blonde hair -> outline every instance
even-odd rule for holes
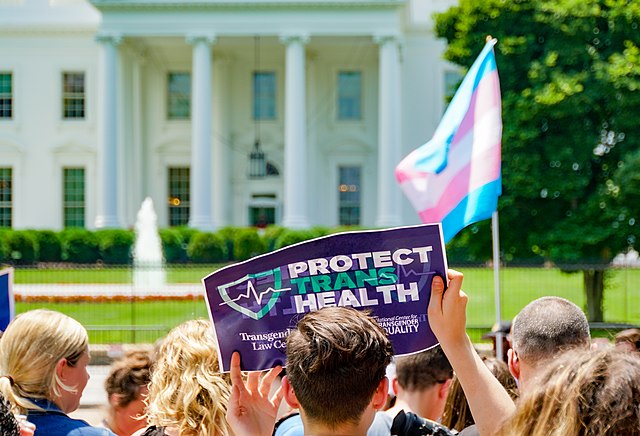
[[[584,435],[640,435],[640,359],[637,355],[621,352],[614,349],[608,349],[599,352],[575,351],[566,353],[548,368],[540,383],[535,385],[532,390],[520,399],[515,414],[503,425],[502,434],[512,434],[537,436]]]
[[[204,320],[192,320],[179,325],[170,332],[160,346],[156,361],[153,368],[147,401],[147,416],[149,424],[166,427],[177,427],[180,434],[215,435],[230,435],[231,431],[225,418],[230,392],[229,382],[219,372],[216,347],[211,322]]]
[[[61,313],[43,309],[39,309],[26,312],[17,316],[9,325],[0,340],[0,392],[13,406],[15,412],[24,413],[28,410],[41,410],[27,398],[53,400],[61,395],[61,389],[70,392],[76,392],[75,387],[66,385],[60,380],[55,371],[57,362],[64,357],[72,367],[76,364],[84,352],[88,352],[88,336],[84,327],[77,321]]]

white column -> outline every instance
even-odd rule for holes
[[[119,181],[117,164],[118,160],[117,145],[118,138],[117,95],[119,91],[117,84],[118,60],[118,46],[121,41],[120,35],[100,34],[95,38],[100,45],[99,62],[100,73],[98,80],[98,92],[97,99],[98,115],[97,119],[98,141],[98,196],[97,213],[95,221],[95,228],[117,228],[122,227],[118,207],[118,199]]]
[[[393,227],[401,224],[401,194],[394,175],[395,167],[401,159],[401,131],[400,127],[401,115],[400,95],[401,91],[400,77],[399,41],[397,36],[391,35],[375,36],[374,40],[379,46],[379,97],[378,108],[379,112],[378,145],[378,184],[377,215],[375,223],[376,227]]]
[[[211,134],[212,112],[212,61],[211,46],[215,40],[215,35],[199,35],[187,36],[187,42],[193,46],[191,109],[192,134],[190,179],[190,213],[189,226],[201,230],[215,230],[212,212],[212,143]]]
[[[280,39],[286,46],[285,101],[285,125],[284,188],[284,212],[282,225],[291,228],[305,228],[310,226],[307,214],[307,201],[308,195],[306,178],[307,174],[306,161],[306,121],[305,50],[304,46],[308,39],[308,35],[282,35]]]

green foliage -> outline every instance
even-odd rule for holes
[[[186,245],[183,241],[182,234],[174,228],[166,228],[164,229],[159,229],[159,235],[161,240],[164,258],[167,263],[174,263],[183,262],[187,260]]]
[[[543,256],[560,263],[585,259],[605,263],[635,239],[635,225],[629,225],[631,211],[620,221],[621,210],[607,190],[617,171],[631,159],[631,153],[640,147],[640,135],[637,128],[637,115],[640,111],[640,87],[640,52],[636,43],[640,18],[639,7],[630,8],[627,2],[604,0],[488,0],[483,2],[461,0],[459,5],[436,17],[436,31],[450,43],[444,57],[453,62],[468,67],[480,51],[488,33],[497,38],[496,52],[503,100],[503,195],[500,200],[501,244],[505,254],[525,258]]]
[[[252,228],[238,228],[233,234],[234,260],[243,261],[266,252],[266,245],[264,240],[260,236],[256,228],[250,227]]]
[[[94,232],[85,229],[77,228],[70,228],[62,231],[60,235],[63,251],[63,260],[76,263],[94,263],[100,259],[100,254],[98,240]]]
[[[62,259],[62,248],[59,234],[50,230],[41,230],[37,231],[34,231],[39,248],[39,261],[44,262],[60,262]]]
[[[275,242],[275,249],[278,249],[312,239],[316,237],[316,234],[309,230],[301,230],[285,229],[280,235]]]
[[[237,255],[234,252],[234,246],[235,234],[238,229],[237,227],[226,226],[220,229],[216,232],[223,240],[226,246],[227,258],[226,260],[232,260],[237,259]]]
[[[123,265],[131,263],[132,259],[132,250],[135,236],[133,231],[117,229],[106,229],[94,232],[98,242],[100,257],[106,264],[110,264]]]
[[[562,265],[586,260],[590,263],[607,264],[618,253],[635,243],[640,210],[630,199],[637,195],[638,185],[623,185],[620,180],[628,178],[620,172],[640,170],[632,155],[640,148],[640,131],[637,127],[637,115],[640,109],[640,50],[637,45],[640,7],[632,2],[609,0],[488,0],[484,1],[460,0],[459,5],[436,17],[437,36],[446,38],[449,44],[445,58],[467,68],[480,51],[488,33],[499,39],[495,49],[501,83],[503,110],[503,195],[499,201],[501,245],[505,256],[544,257]]]
[[[225,242],[218,234],[205,232],[203,232],[194,234],[187,248],[187,253],[191,261],[197,263],[212,263],[221,262],[227,259],[227,247]]]
[[[15,230],[7,233],[6,240],[8,247],[8,252],[10,260],[17,265],[26,265],[36,263],[38,247],[37,241],[33,233],[29,231]]]
[[[265,228],[262,236],[265,241],[267,251],[271,251],[275,250],[276,242],[282,233],[286,230],[284,227],[272,225]]]
[[[178,232],[185,247],[190,243],[192,237],[200,232],[196,229],[184,226],[179,226],[181,227],[174,227],[173,229]]]
[[[10,230],[0,229],[0,263],[7,262],[10,260],[10,254],[9,247],[7,241],[7,235]]]

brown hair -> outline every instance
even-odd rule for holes
[[[115,393],[117,400],[118,407],[125,407],[137,398],[140,388],[149,384],[150,380],[150,376],[151,360],[148,352],[144,351],[134,351],[128,353],[124,358],[114,363],[105,381],[105,387],[108,397]]]
[[[633,345],[637,351],[640,351],[640,329],[632,328],[633,329],[628,329],[620,331],[615,337],[615,344],[625,343],[629,343]]]
[[[624,353],[614,349],[608,349],[597,352],[579,351],[564,354],[550,366],[539,384],[534,385],[530,391],[520,399],[515,413],[503,426],[502,434],[512,434],[538,436],[583,435],[640,435],[640,357],[634,354]]]
[[[448,428],[460,431],[467,427],[475,424],[469,405],[461,385],[457,377],[454,377],[447,397],[441,423]],[[482,360],[491,372],[507,391],[514,401],[518,396],[518,388],[515,380],[509,371],[508,366],[502,361],[495,358],[482,356]]]
[[[357,423],[371,400],[380,382],[385,376],[386,366],[390,363],[393,352],[392,346],[384,331],[375,320],[364,313],[351,308],[339,307],[326,307],[317,311],[309,313],[298,322],[297,329],[291,332],[287,340],[287,377],[303,410],[310,420],[318,422],[331,428],[335,428],[344,423]]]
[[[406,356],[396,358],[396,376],[399,384],[404,390],[411,391],[419,391],[427,389],[436,384],[445,382],[453,377],[453,368],[439,345],[428,350],[418,353]]]
[[[550,296],[537,299],[525,306],[513,321],[511,337],[513,350],[517,352],[520,359],[531,365],[535,365],[541,361],[545,361],[564,351],[575,348],[589,349],[590,343],[590,334],[588,321],[581,309],[573,303],[563,298]]]

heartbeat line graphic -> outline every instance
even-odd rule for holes
[[[255,289],[254,285],[251,281],[247,281],[247,288],[246,293],[242,293],[234,299],[220,303],[220,306],[235,302],[242,299],[248,299],[252,294],[257,304],[261,304],[262,297],[269,293],[278,293],[287,291],[292,288],[288,288],[276,289],[269,287],[264,291],[258,294]]]
[[[407,270],[403,265],[398,265],[397,270],[398,273],[402,272],[404,276],[404,277],[417,276],[426,276],[435,274],[435,272],[431,271],[430,272],[426,272],[420,273],[422,272],[416,272],[410,269]]]

